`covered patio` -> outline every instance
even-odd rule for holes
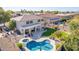
[[[33,34],[38,33],[42,31],[44,26],[41,24],[33,24],[35,25],[23,26],[22,26],[20,30],[22,34],[25,34],[23,35],[28,34],[32,36],[33,36]],[[38,34],[36,34],[36,35],[37,35]]]

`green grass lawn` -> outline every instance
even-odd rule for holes
[[[47,32],[46,30],[42,35],[43,36],[49,36],[56,31],[56,29],[48,28],[46,28]]]

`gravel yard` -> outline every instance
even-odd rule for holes
[[[7,36],[0,37],[0,50],[3,51],[19,51],[20,50],[16,45],[16,43],[23,37],[20,35],[5,35]]]

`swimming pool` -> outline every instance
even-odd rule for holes
[[[51,45],[49,40],[45,40],[40,42],[32,41],[28,42],[26,45],[26,46],[30,51],[34,51],[38,50],[43,51],[41,50],[49,51],[53,49],[53,46]]]
[[[33,39],[29,37],[25,38],[20,39],[19,43],[22,43],[25,50],[26,51],[55,51],[56,49],[55,45],[55,41],[50,39],[51,38],[46,37],[40,38],[36,40]]]

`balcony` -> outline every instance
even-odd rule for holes
[[[28,29],[40,26],[42,25],[38,23],[34,23],[36,24],[25,25],[21,27],[27,29]]]

